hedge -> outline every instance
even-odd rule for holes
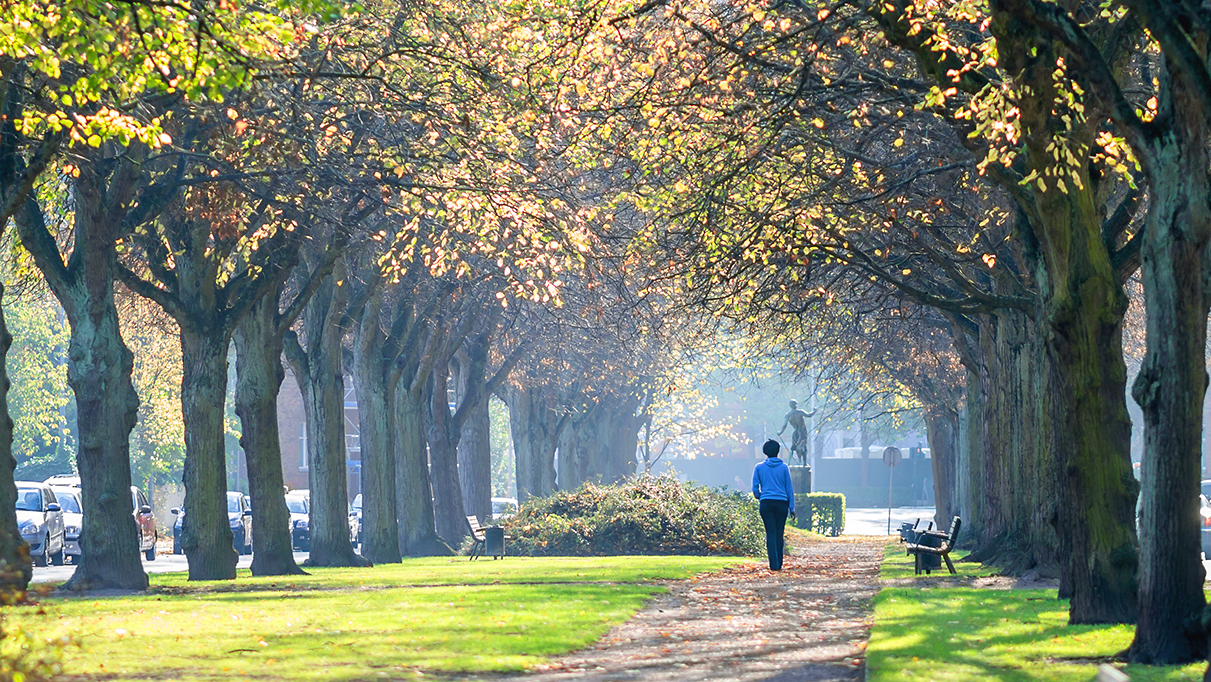
[[[795,496],[797,517],[795,526],[824,535],[835,537],[841,535],[844,527],[846,500],[845,495],[838,493],[813,493]]]
[[[764,535],[755,500],[749,494],[733,493],[679,481],[673,474],[656,477],[644,476],[616,485],[598,485],[587,483],[577,490],[558,492],[546,498],[534,498],[522,504],[517,514],[503,523],[510,537],[509,554],[540,556],[666,555],[670,554],[764,556]]]

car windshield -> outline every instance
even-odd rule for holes
[[[304,500],[295,498],[297,499],[287,499],[286,502],[290,513],[305,514],[307,513],[307,508]]]
[[[362,510],[362,495],[358,493],[355,497],[352,503],[352,508],[356,510]]]
[[[57,498],[62,510],[67,513],[71,513],[82,514],[82,512],[78,498],[73,493],[58,492]]]
[[[227,500],[228,512],[231,513],[238,513],[241,511],[240,506],[240,501],[238,496],[228,496]]]
[[[42,499],[41,492],[36,489],[19,489],[16,504],[16,510],[37,511],[42,511]]]

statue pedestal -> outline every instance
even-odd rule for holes
[[[798,465],[800,466],[788,466],[792,485],[796,495],[807,494],[812,493],[812,475],[810,466]]]

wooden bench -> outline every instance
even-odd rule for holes
[[[473,560],[485,555],[486,545],[486,535],[484,531],[489,527],[481,526],[477,517],[469,514],[466,518],[468,526],[473,542],[471,554],[468,560]],[[502,554],[493,556],[500,559],[503,555],[504,548],[502,543]],[[503,535],[505,541],[512,539],[507,535]]]
[[[907,551],[914,555],[914,567],[916,575],[922,572],[921,555],[926,554],[940,556],[944,561],[951,574],[957,573],[948,555],[954,547],[961,525],[961,518],[955,515],[948,533],[942,533],[935,531],[922,531],[918,536],[918,542],[907,544]],[[941,545],[936,547],[921,543],[920,540],[927,537],[941,539]]]

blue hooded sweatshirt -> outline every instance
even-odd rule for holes
[[[757,500],[773,499],[789,501],[789,512],[794,513],[795,507],[794,494],[788,467],[778,457],[768,457],[766,461],[755,466],[752,481],[752,491]]]

